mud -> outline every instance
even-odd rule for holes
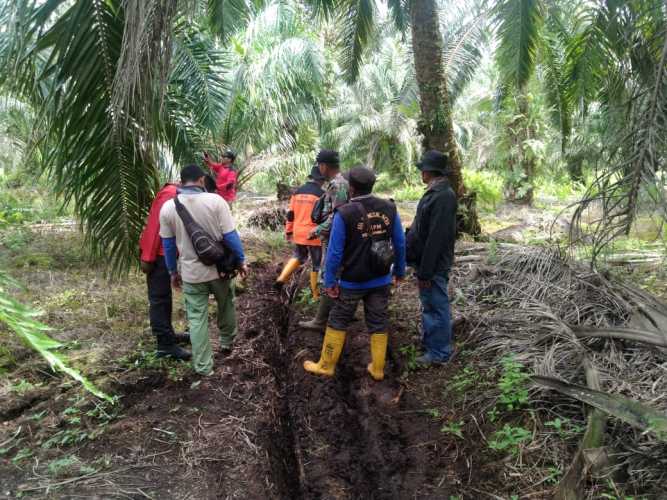
[[[328,379],[307,374],[302,367],[304,359],[318,359],[323,335],[299,329],[297,323],[300,318],[292,308],[287,333],[282,339],[283,359],[286,365],[286,388],[287,408],[292,428],[300,482],[299,488],[302,498],[446,498],[452,490],[448,480],[447,448],[437,446],[443,437],[432,419],[418,413],[419,405],[397,380],[403,369],[393,354],[397,352],[396,339],[392,340],[384,382],[374,382],[365,369],[370,360],[369,339],[361,322],[356,322],[350,330],[335,377]]]
[[[43,469],[17,468],[5,459],[0,466],[2,494],[12,497],[19,492],[28,497],[50,497],[55,490],[60,498],[85,495],[108,498],[228,498],[333,499],[446,498],[453,493],[452,481],[455,476],[453,451],[439,429],[439,422],[423,412],[422,404],[399,379],[404,369],[395,355],[398,351],[398,336],[392,337],[385,381],[375,382],[368,375],[365,368],[370,359],[368,340],[360,321],[352,327],[335,377],[328,379],[308,375],[301,366],[305,358],[318,359],[322,335],[301,330],[296,325],[303,311],[289,300],[294,294],[273,294],[271,286],[275,277],[275,268],[256,266],[247,289],[237,300],[241,331],[232,355],[216,358],[215,375],[202,380],[190,375],[173,381],[164,370],[141,370],[114,376],[113,392],[121,396],[122,414],[98,437],[74,446],[39,452],[42,465],[59,456],[74,454],[84,463],[97,464],[105,457],[97,472],[88,476],[73,471],[63,481],[46,477]],[[9,416],[15,426],[26,425],[38,432],[37,425],[27,421],[27,405]],[[95,424],[84,419],[83,426],[92,429]],[[55,422],[53,430],[64,424]]]

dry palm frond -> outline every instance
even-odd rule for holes
[[[582,363],[587,358],[599,374],[602,399],[618,401],[636,415],[636,409],[651,408],[659,425],[652,427],[664,433],[664,422],[656,416],[667,416],[667,353],[660,347],[664,334],[659,326],[665,319],[665,305],[644,292],[595,272],[583,265],[566,259],[560,252],[552,249],[513,246],[502,246],[489,259],[493,264],[481,265],[466,273],[466,264],[454,270],[453,281],[467,299],[461,312],[476,326],[471,335],[482,370],[496,368],[499,357],[510,355],[530,369],[535,375],[557,380],[564,387],[585,386],[586,381]],[[625,423],[629,419],[617,411],[609,411],[612,415],[605,438],[611,454],[611,469],[628,471],[628,491],[659,491],[667,477],[667,445],[654,433],[643,433]],[[572,398],[541,388],[532,394],[538,420],[546,421],[555,417],[583,423],[585,416],[581,404],[572,405]],[[552,449],[563,449],[560,436],[546,433],[534,438],[541,443],[538,462],[553,463]],[[484,253],[477,243],[475,254]],[[582,398],[588,405],[593,401]]]

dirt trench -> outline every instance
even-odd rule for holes
[[[267,358],[272,367],[278,389],[274,403],[276,419],[269,449],[274,483],[280,486],[280,498],[357,499],[447,498],[451,490],[452,465],[447,446],[441,446],[442,435],[411,394],[397,380],[403,369],[397,356],[394,341],[390,345],[385,381],[375,382],[367,374],[366,367],[370,359],[368,335],[364,332],[363,321],[356,321],[349,333],[335,377],[328,379],[307,374],[302,367],[304,359],[317,359],[321,346],[322,334],[300,329],[297,324],[301,317],[300,309],[291,303],[295,291],[294,287],[283,296],[281,324]]]
[[[17,493],[33,498],[72,498],[86,494],[107,498],[183,498],[372,499],[447,498],[453,489],[453,452],[435,420],[424,412],[412,389],[398,381],[403,369],[395,352],[398,338],[391,339],[385,381],[373,382],[365,371],[369,358],[368,338],[359,320],[351,327],[336,375],[332,379],[312,376],[302,369],[304,358],[318,359],[322,335],[297,328],[297,321],[313,312],[293,303],[297,282],[285,294],[273,294],[274,266],[256,266],[246,290],[237,299],[240,333],[233,353],[227,357],[216,356],[215,375],[199,381],[192,373],[174,381],[168,370],[129,371],[116,375],[110,391],[121,396],[121,416],[109,424],[106,431],[96,438],[73,447],[42,449],[41,445],[53,432],[71,428],[60,416],[69,403],[65,396],[38,399],[5,418],[7,435],[21,425],[33,437],[24,443],[39,454],[39,460],[16,468],[8,458],[0,461],[0,497],[13,497]],[[72,470],[50,479],[47,465],[62,456],[74,456],[97,471],[88,475]],[[79,429],[94,432],[97,423],[84,415]],[[41,424],[32,420],[30,414],[44,410],[48,416]]]

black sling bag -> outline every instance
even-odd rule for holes
[[[218,241],[214,238],[200,225],[196,222],[190,213],[177,197],[174,199],[176,210],[184,225],[185,229],[189,236],[194,249],[200,261],[206,266],[216,265],[218,272],[225,277],[232,277],[239,268],[239,263],[238,259],[230,247],[224,240]]]

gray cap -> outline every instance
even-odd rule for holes
[[[360,188],[372,189],[376,181],[376,175],[372,170],[364,166],[360,165],[352,168],[344,174],[344,177],[352,186]]]

